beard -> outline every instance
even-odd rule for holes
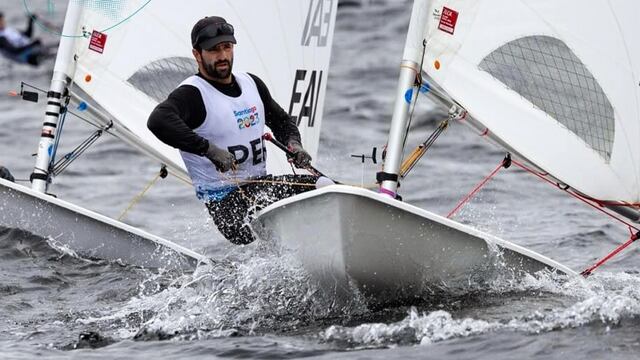
[[[233,58],[229,61],[225,60],[221,60],[214,63],[210,63],[204,62],[204,67],[209,76],[215,79],[219,79],[221,80],[226,79],[230,76],[232,72],[233,62]],[[227,68],[223,70],[218,70],[216,66],[221,64],[227,64]]]

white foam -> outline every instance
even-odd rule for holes
[[[622,273],[615,274],[603,273],[588,279],[580,277],[568,278],[552,273],[544,272],[534,276],[530,276],[519,282],[495,283],[486,295],[499,297],[506,293],[523,295],[514,298],[528,297],[531,301],[538,298],[552,299],[541,308],[532,308],[529,314],[511,317],[507,315],[500,319],[488,321],[469,317],[456,319],[450,312],[440,310],[420,313],[412,307],[407,317],[398,322],[386,324],[382,323],[364,324],[354,327],[331,326],[319,335],[325,341],[344,343],[357,347],[376,347],[410,343],[427,344],[454,338],[465,337],[496,331],[514,331],[534,334],[584,326],[595,323],[616,324],[626,318],[635,318],[640,316],[640,276]],[[483,311],[481,306],[473,311],[481,315]],[[504,307],[509,314],[509,299]],[[556,308],[546,308],[550,302]]]
[[[84,324],[123,322],[130,331],[120,331],[119,336],[131,337],[141,328],[153,332],[157,331],[169,334],[182,334],[190,338],[229,336],[238,331],[249,334],[260,328],[266,329],[293,328],[313,319],[348,314],[354,310],[347,307],[332,307],[330,299],[325,298],[294,258],[288,255],[257,247],[238,247],[224,260],[211,265],[200,265],[193,274],[181,276],[160,292],[154,289],[158,280],[152,277],[140,286],[140,295],[131,299],[126,305],[118,308],[115,312],[109,309],[77,321]],[[130,318],[140,318],[135,315],[145,313],[146,317],[143,322],[131,322]]]
[[[408,316],[400,322],[389,324],[365,324],[352,328],[337,326],[331,326],[320,335],[327,341],[342,341],[363,346],[380,346],[401,343],[413,343],[428,344],[456,337],[464,337],[489,331],[500,328],[501,324],[467,318],[458,320],[452,318],[450,313],[442,310],[419,314],[416,309],[412,308]]]

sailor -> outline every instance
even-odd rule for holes
[[[5,21],[3,13],[0,12],[0,52],[7,58],[15,62],[27,64],[34,66],[38,66],[43,59],[49,55],[39,39],[32,39],[34,24],[36,17],[35,15],[31,15],[28,20],[28,25],[26,30],[22,32],[10,27],[7,27]]]
[[[5,167],[4,166],[0,166],[0,178],[13,182],[15,181],[14,177],[12,175],[9,170]]]
[[[264,82],[254,74],[233,71],[235,38],[234,27],[221,17],[211,16],[199,20],[194,26],[191,33],[192,53],[198,65],[198,73],[186,79],[161,103],[152,112],[146,125],[164,143],[179,149],[195,189],[197,197],[205,203],[218,229],[233,244],[247,244],[253,242],[254,238],[249,223],[256,211],[276,201],[314,188],[317,177],[309,175],[295,175],[271,176],[266,173],[266,147],[262,137],[265,125],[270,127],[276,139],[287,145],[294,155],[290,160],[299,169],[310,165],[311,157],[302,147],[300,134],[294,121],[274,100]]]

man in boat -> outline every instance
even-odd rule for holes
[[[5,167],[0,165],[0,178],[13,182],[15,181],[14,177],[12,175],[9,170]]]
[[[220,17],[214,16],[201,19],[194,26],[191,33],[192,52],[198,64],[199,72],[185,80],[169,95],[168,99],[158,105],[148,119],[148,128],[164,143],[179,149],[193,183],[198,198],[205,202],[209,212],[221,233],[234,244],[248,244],[255,240],[248,223],[256,211],[276,201],[314,188],[317,177],[308,175],[271,176],[266,174],[266,148],[262,137],[265,124],[271,128],[276,139],[287,145],[293,155],[289,160],[298,168],[308,167],[312,158],[302,147],[300,134],[294,121],[274,100],[263,81],[255,75],[248,73],[232,72],[236,40],[233,26]]]
[[[40,40],[32,38],[34,27],[35,15],[31,15],[28,20],[28,24],[26,30],[22,32],[7,26],[2,12],[0,12],[0,52],[7,58],[13,61],[34,66],[38,66],[44,58],[50,56]]]

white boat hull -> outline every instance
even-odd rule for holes
[[[463,288],[493,276],[519,276],[545,269],[553,269],[569,274],[576,274],[572,270],[537,253],[416,207],[364,189],[335,185],[306,193],[280,201],[263,210],[254,222],[254,228],[261,239],[278,241],[298,254],[304,267],[321,282],[326,289],[338,289],[338,293],[348,294],[352,283],[373,303],[406,302],[422,296],[426,290]]]
[[[0,226],[25,230],[42,237],[51,238],[83,257],[121,262],[125,264],[150,268],[181,269],[195,268],[198,262],[208,261],[205,257],[181,246],[133,227],[48,195],[43,194],[0,178]]]

